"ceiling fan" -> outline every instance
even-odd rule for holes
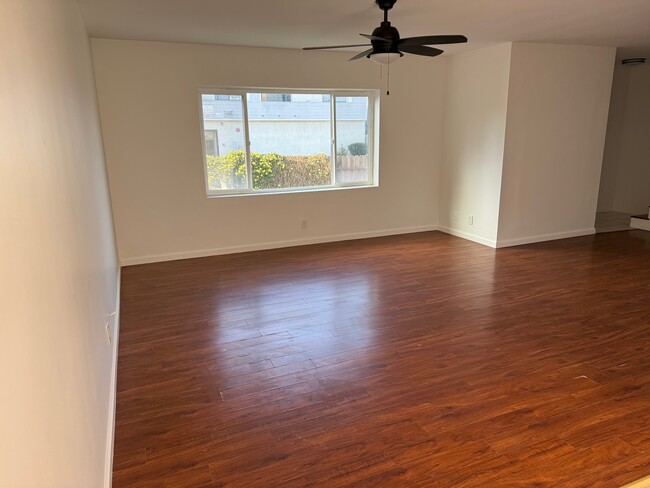
[[[388,20],[388,11],[393,8],[397,0],[374,0],[379,8],[384,11],[384,20],[379,27],[375,28],[371,35],[365,34],[359,34],[370,40],[370,44],[363,44],[315,47],[305,47],[306,50],[330,49],[356,47],[371,47],[349,59],[353,61],[364,57],[383,64],[389,64],[399,59],[406,53],[431,57],[440,55],[445,51],[429,46],[436,45],[468,42],[464,35],[435,35],[405,38],[401,39],[398,31]]]

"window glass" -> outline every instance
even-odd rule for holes
[[[370,171],[368,125],[369,121],[368,97],[336,97],[336,131],[337,135],[336,184],[364,183],[370,181]]]
[[[217,130],[204,130],[205,145],[205,149],[206,155],[213,156],[219,156],[218,149]]]
[[[268,99],[272,95],[285,100],[292,100],[292,103],[249,105],[249,120],[251,160],[254,190],[277,188],[304,188],[331,185],[331,155],[332,135],[331,112],[329,104],[322,102],[322,95],[319,103],[301,103],[300,96],[289,94],[261,93],[261,100]]]
[[[202,95],[205,160],[208,190],[225,190],[248,189],[248,174],[246,158],[246,141],[245,137],[243,100],[241,95],[221,97],[217,96],[214,101],[204,95]]]

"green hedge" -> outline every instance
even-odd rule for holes
[[[330,164],[330,158],[324,154],[319,154],[308,156],[285,156],[274,153],[261,154],[257,153],[251,153],[251,163],[253,175],[253,188],[257,190],[261,189],[303,187],[328,185],[331,181]],[[235,150],[223,156],[207,156],[207,165],[210,188],[247,188],[245,152],[241,150]]]

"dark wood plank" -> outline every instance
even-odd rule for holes
[[[440,487],[517,486],[615,487],[650,474],[650,240],[650,233],[629,231],[495,250],[435,232],[126,267],[123,276],[113,487],[176,487],[433,486]]]

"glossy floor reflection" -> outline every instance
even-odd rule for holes
[[[427,486],[619,486],[650,473],[650,302],[650,233],[630,231],[496,250],[436,232],[128,267],[123,272],[114,477],[114,487]]]

